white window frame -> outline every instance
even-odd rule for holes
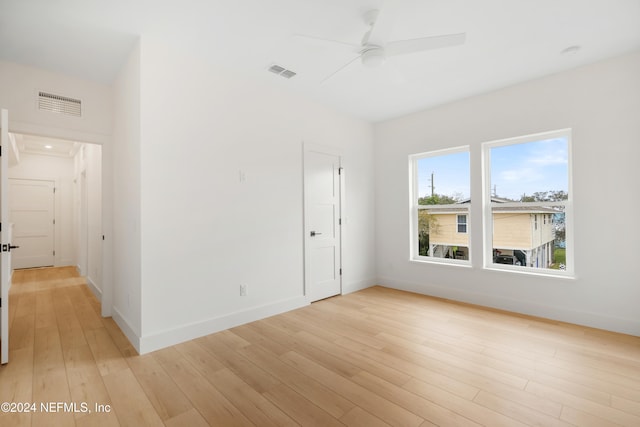
[[[546,132],[499,140],[482,143],[483,185],[482,205],[483,209],[483,220],[484,268],[492,270],[511,271],[526,274],[567,277],[575,277],[575,261],[574,257],[575,251],[573,227],[574,221],[573,217],[572,160],[572,133],[570,128],[554,131]],[[492,148],[555,138],[567,137],[568,175],[568,200],[559,202],[531,202],[495,203],[491,201],[491,163],[490,154]],[[496,206],[505,207],[522,207],[528,204],[543,207],[551,207],[564,206],[565,219],[566,269],[560,270],[522,266],[498,264],[493,263],[493,217],[492,208]]]
[[[469,234],[468,231],[468,214],[457,214],[456,217],[456,232],[460,234]],[[460,217],[464,217],[465,221],[464,223],[460,223]],[[465,231],[460,231],[460,225],[464,225],[464,227]]]
[[[428,205],[418,205],[419,194],[418,175],[418,161],[424,158],[441,156],[465,152],[469,154],[469,166],[471,169],[471,153],[470,146],[462,146],[438,150],[409,155],[410,203],[409,209],[410,215],[410,256],[408,260],[423,263],[447,264],[471,267],[472,263],[471,243],[472,235],[469,231],[470,230],[471,210],[471,202],[463,205],[459,204],[437,205],[441,209],[448,208],[457,209],[461,208],[466,208],[467,224],[467,244],[468,260],[461,260],[453,258],[444,258],[429,256],[420,256],[419,251],[418,224],[418,210],[428,209]],[[456,217],[456,233],[457,231],[457,215]]]

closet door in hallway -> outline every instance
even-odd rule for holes
[[[13,241],[19,248],[12,252],[12,265],[14,269],[50,266],[54,266],[54,239],[55,223],[54,196],[55,186],[54,181],[25,179],[9,179],[10,189],[9,193],[10,199],[10,222],[14,223],[13,236]]]

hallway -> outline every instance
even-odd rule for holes
[[[45,402],[89,402],[93,408],[93,403],[112,404],[109,394],[124,395],[121,387],[126,385],[121,376],[115,373],[127,368],[125,357],[136,353],[113,320],[100,317],[100,305],[76,271],[75,267],[62,267],[21,270],[15,270],[10,295],[10,363],[0,368],[0,402],[36,403]],[[0,413],[0,425],[22,426],[57,425],[119,425],[115,413],[74,413],[55,408],[49,413],[43,413],[39,406],[33,413]]]

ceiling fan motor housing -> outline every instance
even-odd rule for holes
[[[368,47],[363,53],[362,51],[361,58],[362,64],[368,67],[374,67],[382,65],[386,60],[386,56],[383,48],[377,46]]]

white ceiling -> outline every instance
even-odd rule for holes
[[[20,153],[31,154],[36,154],[70,158],[74,156],[80,147],[81,143],[71,141],[52,138],[31,135],[15,134],[14,135],[17,147]]]
[[[0,59],[36,66],[103,83],[111,82],[140,34],[157,35],[174,47],[253,78],[257,78],[316,100],[338,110],[373,121],[383,120],[635,50],[640,49],[640,0],[207,0],[0,0]],[[324,79],[353,57],[338,47],[301,39],[293,35],[304,34],[358,44],[367,28],[361,15],[373,7],[381,10],[378,26],[384,40],[390,41],[461,32],[467,32],[466,43],[462,46],[390,58],[382,68],[366,69],[357,61],[324,83]],[[266,68],[274,62],[299,73],[293,79],[286,80],[267,72]],[[574,45],[582,47],[576,55],[562,55],[561,50]]]

